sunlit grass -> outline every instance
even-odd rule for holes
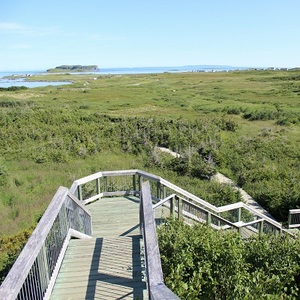
[[[237,130],[220,132],[224,140],[234,139],[239,136],[268,134],[282,135],[292,143],[299,146],[300,82],[297,78],[299,72],[269,71],[249,71],[245,72],[185,73],[175,73],[132,75],[98,75],[94,74],[84,75],[53,74],[33,76],[29,80],[70,81],[71,85],[41,87],[12,92],[0,91],[0,108],[2,112],[29,112],[33,109],[37,112],[63,110],[65,115],[80,111],[80,116],[88,116],[94,114],[122,117],[133,117],[191,120],[223,118],[234,121],[237,125]],[[0,153],[9,171],[9,183],[0,189],[0,216],[5,222],[0,223],[0,233],[11,233],[35,223],[50,201],[60,185],[68,187],[76,179],[101,170],[144,168],[143,157],[126,154],[119,149],[112,150],[101,144],[102,150],[93,155],[77,158],[66,156],[66,162],[49,162],[37,164],[34,160],[34,156],[39,154],[38,142],[30,145],[31,148],[19,147],[19,152],[15,153],[15,145],[11,145]],[[258,112],[280,112],[282,118],[287,114],[284,126],[278,124],[278,118],[252,121],[245,119],[245,114],[249,113],[254,115]],[[57,146],[56,136],[54,132],[49,151]],[[71,118],[55,125],[63,127],[65,123],[72,122]],[[169,174],[166,170],[155,170],[161,174]]]

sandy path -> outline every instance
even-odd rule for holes
[[[241,195],[244,202],[249,206],[254,209],[270,218],[275,219],[261,206],[248,194],[241,188],[236,185],[231,179],[220,173],[217,173],[217,174],[213,176],[212,180],[215,180],[223,184],[227,184],[231,185],[234,189],[239,191]],[[168,153],[174,157],[180,157],[180,154],[177,153],[167,148],[161,147],[155,147],[155,149],[157,149],[163,152]]]

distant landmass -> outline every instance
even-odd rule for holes
[[[47,72],[55,73],[56,72],[95,72],[99,71],[99,69],[97,65],[85,65],[87,66],[81,65],[62,65],[54,68],[48,69]]]

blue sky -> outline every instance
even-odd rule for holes
[[[0,71],[19,70],[43,70],[63,64],[97,64],[100,68],[121,67],[170,66],[197,65],[224,65],[254,67],[300,67],[300,0],[148,0],[59,0],[10,0],[1,2],[0,17]]]

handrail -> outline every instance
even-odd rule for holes
[[[91,234],[91,216],[84,206],[71,194],[67,188],[60,187],[53,198],[38,224],[0,287],[0,299],[13,300],[17,298],[21,300],[30,299],[49,299],[57,274],[69,241],[72,236],[80,238],[89,238]]]
[[[162,299],[162,295],[171,297],[163,299],[179,299],[162,283],[162,271],[154,269],[162,266],[158,262],[159,254],[153,213],[153,209],[161,205],[170,208],[170,214],[176,213],[187,220],[194,220],[198,222],[205,222],[217,229],[234,229],[242,233],[241,229],[245,227],[258,233],[267,232],[282,232],[289,233],[277,222],[242,202],[217,207],[175,185],[160,177],[143,171],[135,170],[109,171],[99,172],[74,181],[70,190],[63,187],[59,188],[30,238],[0,287],[0,299],[10,300],[15,299],[49,299],[56,277],[69,241],[71,237],[88,238],[92,235],[91,216],[83,204],[96,200],[104,196],[111,196],[132,194],[142,196],[140,220],[142,225],[146,252],[147,272],[149,279],[148,284],[151,290],[150,299]],[[242,208],[249,212],[246,218],[242,220]],[[300,214],[300,209],[290,211],[290,216]],[[153,200],[158,202],[152,206]],[[156,274],[154,280],[151,274]],[[152,259],[156,260],[154,264]],[[237,218],[233,213],[237,214]]]
[[[256,210],[243,202],[238,202],[236,203],[230,204],[222,206],[217,208],[218,209],[218,213],[229,211],[235,209],[243,208],[254,214],[259,217],[267,221],[274,226],[280,228],[282,227],[280,223],[262,213]]]
[[[99,172],[82,178],[75,181],[74,182],[70,190],[73,193],[81,200],[85,203],[96,200],[104,196],[124,195],[130,192],[138,195],[140,191],[140,187],[142,180],[148,180],[157,184],[157,192],[160,186],[164,189],[170,189],[173,194],[178,194],[189,199],[187,201],[204,208],[208,211],[215,215],[220,215],[221,213],[228,212],[238,209],[244,209],[253,215],[263,219],[269,224],[275,227],[280,232],[284,231],[282,225],[278,222],[242,202],[238,202],[233,204],[217,207],[175,185],[160,177],[144,171],[136,169],[131,170],[111,171]],[[132,176],[134,182],[138,176],[138,183],[130,191],[126,190],[127,191],[110,192],[106,191],[104,186],[101,192],[100,181],[110,178],[119,177],[122,176]],[[98,191],[95,195],[91,196],[86,199],[82,196],[82,186],[93,181],[97,181]],[[162,199],[166,198],[166,195],[154,195],[152,190],[152,198],[159,202]]]
[[[299,228],[300,226],[300,209],[290,209],[289,212],[288,220],[288,224],[290,229],[295,228]]]
[[[177,194],[173,194],[161,200],[153,205],[153,209],[154,209],[162,205],[167,202],[171,199],[175,197],[176,195]]]
[[[140,222],[142,230],[144,244],[146,265],[147,281],[149,296],[150,300],[159,300],[164,299],[175,300],[179,300],[178,296],[175,295],[172,291],[167,288],[163,282],[163,275],[160,256],[158,242],[156,232],[156,228],[153,209],[152,204],[152,199],[149,181],[143,183],[141,189],[140,218]]]

